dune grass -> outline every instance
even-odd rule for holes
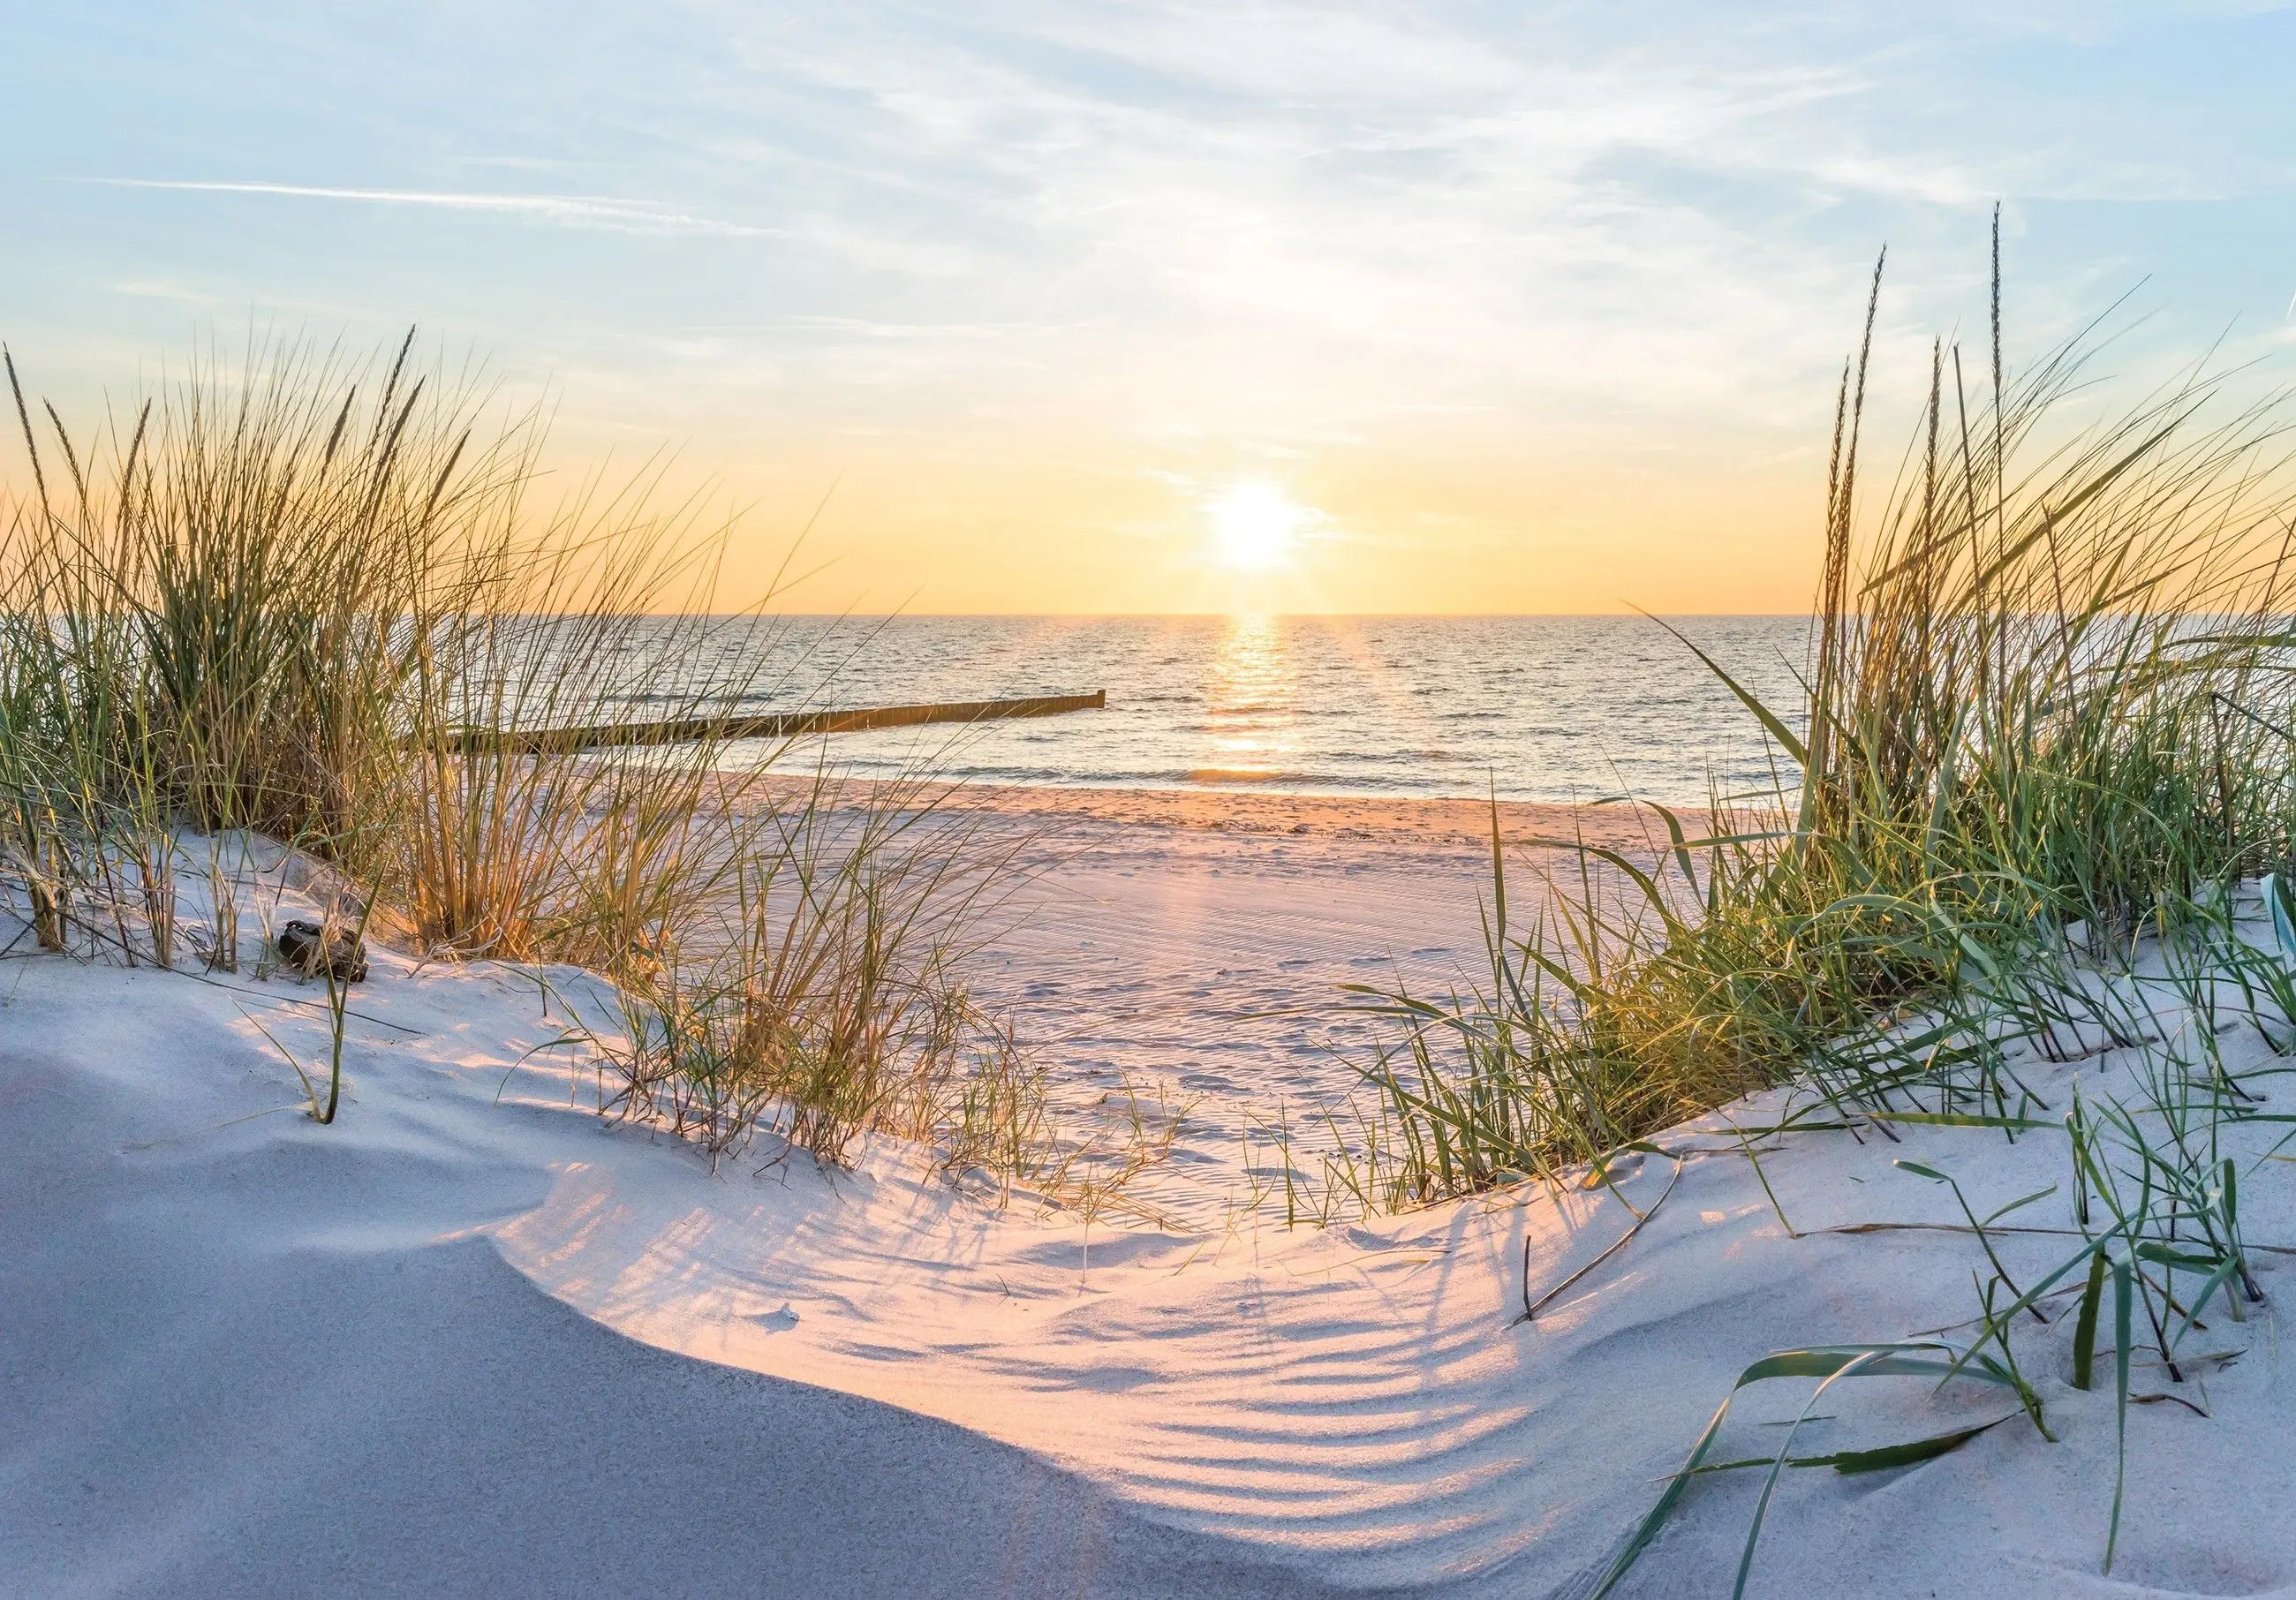
[[[2062,949],[2069,929],[2092,955],[2126,952],[2137,932],[2226,882],[2284,865],[2296,841],[2296,679],[2288,673],[2296,503],[2282,464],[2286,415],[2276,405],[2234,406],[2221,380],[2194,373],[2114,423],[2056,432],[2048,420],[2077,394],[2092,345],[2082,340],[1976,396],[1966,392],[1959,349],[1934,349],[1929,398],[1897,481],[1874,518],[1857,513],[1866,356],[1844,368],[1805,706],[1771,708],[1739,692],[1775,746],[1777,783],[1765,793],[1715,796],[1705,832],[1657,805],[1645,858],[1554,840],[1578,864],[1571,882],[1543,883],[1527,920],[1511,902],[1495,821],[1487,983],[1447,997],[1357,989],[1352,1004],[1393,1026],[1392,1042],[1369,1069],[1387,1114],[1378,1190],[1389,1203],[1409,1203],[1580,1164],[1758,1087],[1807,1080],[1846,1103],[1885,1104],[1900,1079],[1927,1080],[1939,1034],[1894,1026],[1923,1008],[2037,1003],[2016,991],[2036,953]],[[2016,1093],[1988,1046],[1972,1091],[1997,1110]]]
[[[2116,1446],[2101,1565],[2109,1574],[2120,1542],[2128,1476],[2128,1424],[2131,1405],[2171,1399],[2208,1415],[2205,1376],[2248,1353],[2240,1330],[2263,1299],[2241,1216],[2241,1188],[2283,1158],[2290,1119],[2268,1104],[2296,1050],[2296,928],[2287,884],[2276,873],[2253,895],[2163,903],[2129,963],[2100,967],[2065,953],[2027,975],[2035,1005],[1996,998],[1931,1015],[1954,1030],[1925,1082],[1896,1073],[1855,1101],[1865,1126],[1882,1132],[1921,1125],[2031,1140],[2059,1178],[1980,1218],[1948,1173],[1910,1159],[1893,1163],[1909,1177],[1950,1187],[1965,1224],[1863,1222],[1820,1230],[1868,1235],[1909,1227],[1969,1237],[1977,1311],[1945,1337],[1772,1351],[1747,1366],[1652,1507],[1620,1547],[1593,1594],[1612,1592],[1703,1476],[1759,1468],[1764,1473],[1731,1592],[1745,1593],[1780,1473],[1791,1465],[1852,1474],[1905,1467],[1962,1448],[1995,1427],[2021,1419],[2054,1441],[2039,1373],[2062,1374],[2073,1391],[2108,1391]],[[1991,1421],[1862,1449],[1796,1456],[1796,1422],[1771,1454],[1723,1462],[1713,1458],[1740,1390],[1776,1380],[1821,1379],[1801,1415],[1839,1382],[1908,1376],[1995,1389],[2011,1404]],[[1979,1045],[2006,1054],[2019,1045],[2101,1059],[2086,1090],[2078,1076],[2055,1104],[2021,1087],[2013,1111],[1989,1111]],[[2059,1243],[2056,1258],[2013,1277],[1998,1248],[2009,1235]],[[2234,1028],[2253,1028],[2271,1048],[2262,1060],[2234,1067],[2222,1044]],[[2139,1392],[2139,1374],[2166,1380],[2163,1391]],[[2188,1343],[2200,1329],[2212,1329],[2202,1350]],[[1811,1126],[1788,1110],[1780,1124]]]
[[[2278,1134],[2262,1091],[2296,1045],[2296,934],[2285,884],[2296,838],[2296,677],[2289,554],[2296,527],[2281,399],[2239,403],[2227,378],[2195,368],[2113,422],[2066,428],[2097,347],[2090,331],[2012,380],[2000,355],[1997,267],[1992,359],[1972,390],[1958,347],[1933,345],[1924,405],[1893,485],[1869,515],[1859,486],[1873,313],[1840,387],[1804,704],[1766,706],[1709,659],[1772,743],[1776,783],[1763,793],[1716,795],[1703,826],[1652,805],[1649,851],[1639,858],[1564,839],[1575,874],[1546,883],[1527,922],[1514,921],[1495,812],[1488,982],[1444,997],[1356,989],[1349,1003],[1391,1030],[1367,1073],[1377,1104],[1330,1165],[1332,1188],[1401,1206],[1517,1180],[1596,1175],[1663,1129],[1758,1088],[1792,1086],[1779,1127],[1957,1127],[1977,1136],[2062,1139],[2065,1254],[2050,1270],[2013,1280],[1993,1240],[2024,1219],[1966,1212],[1980,1305],[1967,1338],[1777,1350],[1750,1365],[1736,1385],[1816,1377],[1820,1388],[1895,1374],[1992,1386],[2050,1437],[2032,1361],[2065,1358],[2078,1390],[2093,1387],[2103,1338],[2122,1448],[2103,1562],[2109,1571],[2120,1537],[2133,1364],[2142,1358],[2182,1385],[2181,1342],[2217,1301],[2235,1323],[2259,1298],[2237,1214],[2243,1131]],[[1764,1469],[1734,1593],[1744,1592],[1781,1469],[1881,1470],[1963,1447],[1981,1427],[1821,1458],[1794,1455],[1795,1432],[1756,1460],[1711,1461],[1731,1407],[1726,1402],[1595,1591],[1610,1593],[1706,1474]],[[2020,1062],[2061,1063],[2114,1051],[2128,1087],[2052,1105],[2020,1076]],[[2260,1069],[2229,1071],[2218,1038],[2235,1024],[2262,1031],[2276,1054]],[[1904,1162],[1910,1181],[1951,1182],[1932,1168]]]
[[[617,1099],[697,1139],[717,1157],[766,1134],[837,1161],[867,1130],[938,1140],[967,1095],[1014,1098],[1034,1079],[1013,1070],[1014,1043],[980,1013],[952,972],[954,931],[971,902],[992,889],[1005,853],[976,847],[965,824],[935,815],[935,794],[923,785],[891,785],[840,806],[823,774],[811,784],[764,791],[718,810],[706,840],[712,892],[675,940],[645,948],[649,961],[624,968],[614,1016],[602,1027],[572,1006],[580,1038],[619,1078]],[[1002,1104],[994,1112],[1008,1123],[1031,1115],[1029,1107]]]
[[[945,792],[922,780],[857,800],[818,782],[768,791],[750,779],[786,751],[742,763],[731,740],[708,732],[791,661],[758,608],[713,615],[726,532],[649,469],[542,500],[543,415],[503,407],[484,387],[418,370],[412,335],[372,362],[259,347],[237,364],[206,357],[131,410],[76,434],[6,366],[20,472],[0,518],[0,890],[19,896],[38,948],[132,964],[236,968],[245,890],[230,841],[262,834],[290,848],[347,937],[380,937],[430,958],[578,964],[615,984],[620,1016],[594,1037],[605,1109],[662,1119],[720,1153],[764,1131],[834,1162],[867,1130],[953,1138],[978,1163],[1040,1157],[1041,1075],[1012,1068],[1010,1042],[971,1004],[955,964],[968,914],[1002,865],[963,828],[932,825]],[[627,719],[633,708],[705,724],[693,741],[594,751],[521,751],[472,733]],[[177,883],[203,882],[204,924],[179,925]],[[324,1113],[340,1099],[340,994]]]

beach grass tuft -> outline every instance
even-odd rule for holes
[[[412,333],[365,361],[291,345],[251,346],[237,362],[202,354],[182,377],[78,434],[4,362],[23,476],[0,512],[0,892],[20,898],[37,948],[135,964],[239,966],[243,885],[223,841],[260,834],[287,848],[346,937],[390,940],[426,957],[577,964],[616,985],[624,1028],[596,1033],[605,1108],[665,1120],[719,1153],[760,1130],[835,1162],[862,1132],[955,1130],[972,1165],[1032,1150],[1043,1079],[1004,1065],[955,967],[966,916],[1004,859],[938,818],[944,790],[922,778],[858,800],[824,782],[761,777],[791,753],[714,731],[790,665],[760,598],[730,615],[718,610],[726,526],[667,492],[660,463],[544,498],[545,414],[507,406],[480,381],[423,365]],[[628,720],[633,709],[698,724],[694,739],[589,750],[522,745],[511,732]],[[331,1120],[343,1080],[340,1025],[314,1113]],[[177,883],[205,881],[203,915],[179,926]]]
[[[1650,849],[1637,857],[1571,839],[1531,841],[1563,850],[1570,875],[1546,877],[1524,915],[1494,816],[1486,981],[1448,996],[1357,988],[1349,1004],[1388,1025],[1389,1040],[1366,1068],[1384,1114],[1376,1191],[1398,1205],[1563,1171],[1759,1087],[1804,1080],[1844,1104],[1879,1105],[1965,1052],[1970,1104],[2005,1112],[2019,1091],[1997,1046],[1958,1026],[1957,1013],[2005,1005],[2038,1009],[2068,933],[2088,956],[2121,959],[2146,931],[2227,884],[2285,865],[2296,838],[2296,677],[2290,674],[2296,499],[2284,468],[2289,417],[2276,398],[2241,404],[2220,376],[2191,371],[2114,422],[2058,431],[2052,420],[2086,379],[2095,341],[2079,338],[1997,390],[1966,393],[1958,349],[1934,349],[1929,395],[1897,485],[1870,519],[1857,505],[1865,354],[1842,373],[1806,703],[1769,707],[1710,661],[1772,741],[1775,784],[1757,794],[1717,794],[1702,819],[1648,804]]]
[[[1641,856],[1559,839],[1573,866],[1515,921],[1495,805],[1486,981],[1444,997],[1355,989],[1349,1004],[1390,1030],[1367,1069],[1375,1131],[1331,1158],[1338,1188],[1402,1206],[1527,1178],[1602,1177],[1617,1156],[1748,1091],[1789,1086],[1776,1125],[1895,1133],[1912,1126],[2062,1143],[2063,1181],[1980,1218],[1943,1171],[1900,1161],[1908,1180],[1948,1185],[1964,1215],[1980,1309],[1965,1339],[1777,1350],[1749,1365],[1736,1383],[1915,1376],[1998,1389],[2044,1438],[2054,1438],[2029,1369],[2042,1350],[2084,1391],[2099,1386],[2098,1340],[2112,1341],[2116,1465],[2101,1562],[2110,1571],[2121,1538],[2131,1403],[2186,1397],[2185,1338],[2218,1303],[2234,1325],[2261,1296],[2239,1225],[2240,1149],[2284,1143],[2264,1095],[2296,1040],[2296,916],[2286,886],[2296,842],[2296,613],[2289,560],[2296,523],[2283,398],[2236,398],[2228,375],[2192,368],[2113,421],[2060,427],[2097,352],[2092,328],[2011,382],[1997,343],[1989,389],[1970,393],[1958,348],[1933,344],[1923,406],[1895,485],[1870,515],[1857,498],[1873,299],[1864,341],[1841,378],[1804,703],[1766,705],[1700,652],[1772,742],[1776,782],[1760,794],[1717,794],[1701,822],[1657,805]],[[1744,1593],[1783,1467],[1874,1471],[1964,1448],[1994,1423],[1836,1456],[1795,1456],[1792,1440],[1749,1460],[1710,1461],[1732,1407],[1726,1400],[1595,1591],[1620,1583],[1701,1477],[1763,1468],[1733,1593]],[[2020,1069],[2112,1054],[2114,1083],[2051,1105]],[[2061,1259],[2013,1278],[1995,1244],[2002,1230],[2064,1235]],[[2254,1028],[2275,1052],[2261,1066],[2231,1069],[2219,1041],[2230,1028]],[[2062,1193],[2072,1198],[2070,1227],[2023,1228],[2005,1215]],[[2132,1389],[2140,1365],[2166,1378],[2161,1395]]]
[[[2296,644],[2288,562],[2296,525],[2283,397],[2236,400],[2228,376],[2194,366],[2108,423],[2059,427],[2098,349],[2092,327],[2012,382],[2002,361],[1997,242],[1990,387],[1970,393],[1959,347],[1931,346],[1929,393],[1895,484],[1871,515],[1857,497],[1874,314],[1839,385],[1805,703],[1768,706],[1693,645],[1771,741],[1775,784],[1758,794],[1716,794],[1701,825],[1657,805],[1643,857],[1562,840],[1571,877],[1548,879],[1526,926],[1511,923],[1505,854],[1494,808],[1487,982],[1444,997],[1356,989],[1349,1005],[1390,1027],[1368,1070],[1378,1132],[1331,1160],[1349,1189],[1396,1205],[1606,1167],[1666,1128],[1754,1089],[1790,1086],[1775,1129],[1965,1129],[1965,1136],[2061,1139],[2065,1179],[1980,1218],[1951,1177],[1923,1161],[1898,1161],[1908,1178],[1950,1186],[1966,1223],[1980,1310],[1962,1341],[1813,1346],[1752,1360],[1734,1386],[1817,1377],[1802,1416],[1841,1382],[1905,1375],[1998,1389],[2014,1406],[1996,1422],[1831,1456],[1794,1456],[1795,1424],[1774,1452],[1715,1463],[1728,1399],[1595,1588],[1610,1594],[1704,1475],[1762,1469],[1733,1593],[1745,1593],[1782,1468],[1872,1472],[1940,1456],[2018,1416],[2054,1440],[2030,1365],[2061,1360],[2076,1393],[2098,1387],[2098,1338],[2111,1338],[2116,1457],[2101,1564],[2112,1569],[2128,1489],[2128,1407],[2165,1397],[2192,1406],[2185,1340],[2218,1303],[2235,1325],[2261,1297],[2240,1228],[2241,1149],[2253,1177],[2285,1139],[2263,1098],[2296,1040],[2296,915],[2286,889],[2296,831]],[[2093,1057],[2120,1062],[2108,1083],[2053,1107],[2020,1068]],[[1997,1248],[2003,1230],[2065,1237],[2058,1260],[2013,1277]],[[2219,1040],[2245,1025],[2272,1047],[2265,1063],[2232,1071]],[[2071,1227],[2025,1229],[2008,1212],[2071,1195]],[[2140,1365],[2165,1376],[2164,1393],[2135,1393]]]

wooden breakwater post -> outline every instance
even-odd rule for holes
[[[945,723],[968,723],[1047,717],[1106,708],[1105,690],[1090,693],[758,715],[677,718],[540,729],[459,729],[447,734],[442,744],[448,754],[490,750],[525,754],[569,753],[596,748],[690,743],[703,740],[774,739]]]

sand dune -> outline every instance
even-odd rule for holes
[[[1128,1227],[988,1207],[923,1173],[910,1152],[880,1143],[849,1175],[753,1161],[712,1174],[692,1148],[584,1110],[580,1076],[527,1053],[556,1032],[529,977],[486,964],[424,967],[384,953],[357,1001],[348,1104],[332,1128],[300,1116],[295,1079],[245,1015],[312,1055],[323,1035],[304,989],[22,958],[0,964],[0,1591],[42,1594],[1580,1595],[1748,1362],[1778,1347],[1899,1337],[1972,1316],[1973,1243],[1953,1233],[1823,1234],[1836,1224],[1959,1218],[1948,1194],[1891,1167],[1910,1155],[1954,1171],[1980,1210],[2063,1178],[2062,1146],[1932,1128],[1894,1145],[1825,1132],[1768,1140],[1759,1177],[1730,1129],[1772,1120],[1775,1102],[1753,1101],[1674,1132],[1620,1177],[1622,1199],[1644,1208],[1682,1174],[1645,1230],[1527,1325],[1513,1322],[1524,1292],[1585,1266],[1632,1221],[1620,1194],[1527,1190],[1319,1232],[1233,1211]],[[2268,1302],[2247,1325],[2196,1333],[2191,1400],[2131,1410],[2131,1513],[2112,1579],[2097,1576],[2112,1481],[2113,1407],[2066,1383],[2061,1328],[2036,1381],[2061,1443],[2013,1422],[1928,1465],[1871,1477],[1785,1473],[1752,1593],[1984,1596],[2269,1593],[2296,1587],[2287,1432],[2296,1415],[2279,1335],[2286,1254],[2259,1253]],[[1177,927],[1203,927],[1302,986],[1405,927],[1327,859],[1264,858],[1228,909],[1193,923],[1119,887],[1152,881],[1170,904],[1219,907],[1236,855],[1193,849],[1179,825],[1123,815],[1080,900],[1130,932],[1122,967]],[[1743,1473],[1702,1481],[1622,1593],[1726,1593],[1758,1484]],[[1998,1392],[1890,1379],[1825,1406],[1804,1443],[1849,1448],[2000,1415]],[[1465,833],[1382,867],[1416,878],[1431,924],[1473,871]],[[2259,1246],[2296,1245],[2296,1203],[2268,1175],[2243,1194],[2243,1220]],[[1748,1394],[1729,1454],[1770,1450],[1806,1387]],[[2045,1097],[2127,1071],[2111,1055],[2019,1069]],[[2062,1240],[2004,1240],[2013,1270],[2054,1259]],[[1160,1034],[1109,1024],[1124,1048],[1153,1054]]]

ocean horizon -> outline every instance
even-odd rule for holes
[[[737,710],[849,707],[1106,691],[1107,709],[1035,720],[837,734],[800,742],[801,757],[864,778],[919,770],[968,783],[1128,788],[1187,788],[1304,794],[1472,797],[1575,804],[1621,793],[1677,805],[1772,785],[1782,757],[1729,688],[1672,632],[1676,628],[1782,715],[1798,718],[1808,618],[1796,616],[778,616],[735,625],[714,638],[711,653],[764,654],[767,665]]]

